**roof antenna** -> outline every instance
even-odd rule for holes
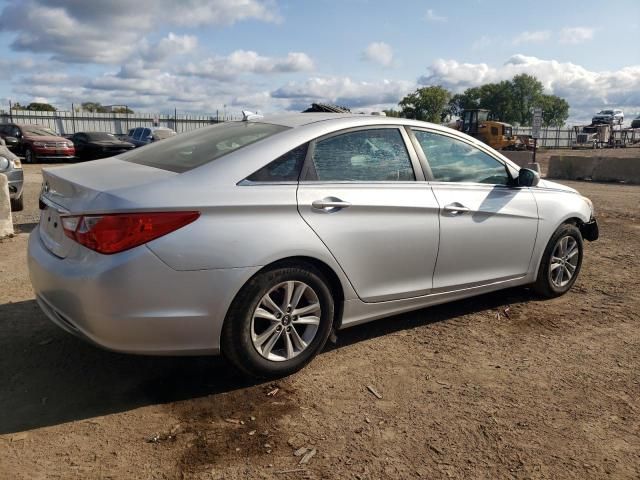
[[[243,121],[248,121],[253,120],[260,119],[264,118],[264,116],[257,112],[252,112],[247,110],[243,110],[242,112],[243,116]]]

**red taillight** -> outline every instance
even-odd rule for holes
[[[165,212],[71,216],[62,218],[62,225],[66,235],[89,249],[105,254],[114,254],[143,244],[174,231],[194,221],[200,216],[200,212],[189,211],[185,212]]]

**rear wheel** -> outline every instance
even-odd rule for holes
[[[264,378],[286,376],[303,368],[324,346],[331,331],[334,314],[334,304],[331,292],[322,274],[310,266],[287,265],[259,273],[245,285],[234,300],[224,324],[221,339],[222,354],[241,371],[253,377]]]
[[[583,241],[581,233],[575,225],[565,224],[558,228],[550,240],[546,248],[541,261],[536,281],[533,287],[536,292],[544,297],[551,298],[563,295],[572,287],[576,280],[580,271],[583,254]]]

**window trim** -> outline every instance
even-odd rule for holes
[[[478,145],[461,136],[452,133],[424,127],[408,126],[416,143],[416,149],[419,156],[428,170],[428,183],[436,185],[459,185],[482,186],[495,187],[518,188],[517,181],[517,177],[514,177],[512,170],[509,165],[500,158],[496,156],[484,145]],[[479,150],[503,165],[510,181],[507,185],[482,183],[476,182],[449,182],[437,180],[433,176],[427,156],[415,135],[414,130],[448,137],[466,144]]]
[[[392,124],[378,124],[345,128],[325,134],[310,141],[306,156],[299,179],[299,184],[310,184],[314,185],[329,184],[392,184],[396,185],[401,184],[413,184],[426,181],[418,156],[410,139],[402,125]],[[333,180],[328,181],[318,180],[313,161],[313,155],[315,151],[316,143],[333,137],[353,132],[372,130],[380,130],[382,129],[397,130],[400,134],[409,158],[411,166],[413,170],[415,179],[411,180],[392,181],[392,180],[377,181]]]
[[[295,147],[291,148],[281,155],[271,160],[267,163],[250,174],[245,178],[236,183],[237,186],[252,186],[275,185],[298,185],[303,174],[311,146],[311,140],[300,144]],[[257,181],[249,180],[249,177],[261,170],[282,157],[283,156],[298,148],[306,144],[307,146],[306,154],[299,172],[297,180],[283,181]]]

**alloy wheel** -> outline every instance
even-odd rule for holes
[[[272,361],[285,361],[296,357],[308,347],[316,336],[320,324],[321,312],[320,302],[317,294],[309,285],[300,281],[287,281],[274,286],[263,296],[253,314],[251,324],[251,339],[254,347],[261,356]]]
[[[550,262],[549,274],[552,284],[557,288],[563,288],[571,281],[576,271],[579,259],[579,244],[573,236],[567,235],[559,239],[556,244],[553,251]]]

